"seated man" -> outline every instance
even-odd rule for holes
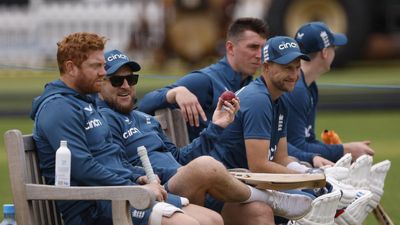
[[[118,50],[114,50],[105,53],[107,75],[99,96],[103,101],[99,101],[100,112],[105,116],[111,127],[115,142],[126,152],[129,162],[135,165],[141,165],[137,151],[137,147],[144,145],[148,151],[149,158],[154,168],[173,169],[177,173],[164,174],[165,179],[161,179],[161,183],[172,193],[178,194],[189,198],[192,203],[204,205],[222,213],[226,224],[274,224],[272,215],[268,214],[270,210],[266,203],[271,206],[276,214],[294,219],[303,216],[308,210],[310,201],[308,197],[269,191],[260,191],[242,183],[229,174],[223,165],[210,157],[198,157],[207,154],[213,148],[224,128],[232,122],[235,113],[239,107],[238,100],[233,100],[233,105],[220,99],[213,117],[212,122],[201,134],[199,138],[195,139],[191,144],[180,149],[173,145],[163,132],[158,122],[152,117],[134,109],[138,76],[132,73],[140,71],[140,66]],[[205,199],[206,193],[214,197]],[[247,204],[238,204],[242,202],[251,202]],[[225,204],[214,199],[229,203]],[[224,104],[225,108],[221,109]]]
[[[299,44],[301,51],[309,56],[311,60],[307,61],[302,60],[301,63],[300,77],[293,91],[289,93],[285,93],[282,99],[286,104],[290,114],[288,118],[287,139],[289,143],[302,150],[308,153],[318,154],[331,161],[335,162],[341,158],[345,153],[351,153],[354,160],[364,154],[373,155],[374,151],[368,146],[370,141],[354,142],[339,144],[324,144],[316,139],[315,130],[315,124],[318,101],[318,89],[316,81],[321,75],[329,71],[333,60],[335,56],[335,47],[347,44],[347,37],[343,34],[334,34],[323,22],[311,22],[303,25],[296,34],[296,40]]]
[[[216,63],[199,70],[194,71],[186,75],[173,84],[161,89],[148,93],[144,97],[139,103],[138,110],[152,115],[157,109],[179,107],[184,117],[188,123],[188,130],[190,141],[198,137],[201,131],[208,126],[210,120],[217,106],[218,98],[226,89],[235,92],[252,81],[253,77],[260,65],[260,53],[268,34],[267,24],[263,20],[255,18],[238,18],[228,28],[225,46],[226,56]]]
[[[300,59],[309,60],[308,56],[301,53],[296,41],[288,37],[278,36],[269,39],[264,46],[262,53],[262,72],[261,76],[251,83],[237,92],[237,96],[241,99],[241,106],[232,124],[225,129],[220,140],[216,145],[216,151],[209,153],[229,168],[235,168],[240,167],[249,169],[253,172],[282,173],[304,173],[308,168],[294,161],[288,157],[286,135],[288,114],[286,107],[279,97],[284,93],[293,89],[298,79],[298,75],[300,68]]]
[[[31,118],[35,120],[33,135],[38,151],[41,173],[46,179],[46,184],[54,184],[55,170],[55,154],[61,140],[66,140],[71,153],[71,186],[92,186],[137,185],[141,184],[155,194],[157,201],[168,201],[176,206],[168,205],[167,209],[172,209],[172,215],[162,217],[161,224],[203,224],[207,225],[218,224],[223,224],[222,218],[216,213],[206,208],[190,204],[182,207],[180,197],[168,194],[159,183],[144,184],[143,170],[132,166],[128,163],[119,145],[114,143],[108,123],[98,111],[91,95],[96,93],[100,90],[106,72],[104,68],[105,62],[103,52],[106,38],[90,33],[75,33],[67,36],[58,43],[57,59],[61,77],[57,80],[46,85],[44,93],[34,100]],[[112,225],[111,201],[56,201],[57,207],[61,211],[65,225]],[[145,214],[132,212],[132,218],[135,225],[146,224],[151,224],[149,209]]]

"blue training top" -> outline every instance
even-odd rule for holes
[[[39,163],[42,175],[46,178],[46,183],[53,185],[55,176],[55,153],[59,146],[61,140],[66,140],[71,153],[71,186],[100,186],[123,185],[134,185],[137,178],[145,174],[142,168],[134,167],[128,163],[121,148],[113,142],[111,132],[107,122],[97,110],[92,97],[88,95],[82,95],[70,88],[66,86],[64,82],[57,80],[46,85],[44,92],[40,97],[34,99],[31,114],[31,118],[35,120],[33,135],[38,151]],[[57,205],[63,214],[64,221],[68,224],[68,221],[79,215],[88,208],[96,205],[96,201],[57,201]]]
[[[203,155],[208,155],[210,151],[214,149],[214,143],[218,141],[224,129],[210,122],[208,127],[202,131],[199,137],[194,140],[188,145],[179,149],[175,144],[173,144],[163,131],[158,121],[153,117],[137,110],[133,110],[128,114],[122,114],[113,110],[103,101],[98,98],[98,104],[100,108],[100,112],[106,117],[110,125],[115,142],[126,152],[129,162],[133,165],[141,165],[140,158],[137,153],[137,147],[141,146],[145,146],[153,168],[159,168],[176,169],[196,158]],[[165,179],[160,179],[165,182]]]
[[[277,145],[280,139],[286,136],[287,112],[286,108],[280,98],[273,103],[263,78],[259,77],[253,82],[248,85],[237,92],[238,97],[240,98],[241,104],[239,112],[236,114],[234,122],[225,129],[220,141],[216,144],[216,151],[211,152],[211,155],[225,164],[229,168],[248,168],[245,143],[245,139],[261,139],[270,141],[269,149],[264,149],[269,152],[269,160],[273,160],[277,149]]]
[[[235,92],[252,81],[252,76],[247,77],[246,79],[242,81],[242,75],[239,73],[234,71],[227,61],[226,56],[217,63],[204,68],[190,73],[181,78],[173,84],[161,89],[148,93],[144,97],[139,103],[138,110],[150,114],[154,115],[154,112],[158,109],[169,107],[174,108],[179,107],[175,104],[169,104],[166,100],[166,93],[171,89],[180,86],[184,86],[196,96],[206,115],[208,120],[205,122],[200,119],[200,126],[198,127],[188,125],[189,138],[192,140],[199,136],[200,132],[207,127],[217,106],[219,96],[226,90],[229,90]]]
[[[335,162],[343,156],[344,152],[343,145],[340,144],[336,145],[324,144],[316,139],[315,130],[315,124],[318,99],[318,88],[315,82],[312,82],[310,86],[308,87],[305,81],[303,71],[301,71],[300,78],[297,82],[293,92],[285,93],[282,99],[287,106],[290,114],[288,121],[288,131],[287,139],[289,143],[302,150],[310,153],[319,154],[323,157],[334,162]]]

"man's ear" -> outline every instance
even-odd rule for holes
[[[323,48],[321,51],[321,56],[324,60],[325,59],[328,57],[328,49],[327,48]]]
[[[233,55],[234,53],[233,54],[234,43],[231,41],[227,41],[225,45],[227,53],[226,51],[227,56],[228,55]]]
[[[77,71],[78,69],[76,65],[70,60],[64,62],[65,74],[71,75],[75,77],[77,75]]]
[[[262,74],[264,71],[268,71],[269,70],[271,65],[270,62],[265,62],[267,63],[262,63],[261,67],[262,71],[261,70]]]

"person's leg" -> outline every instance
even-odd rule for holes
[[[240,181],[229,174],[223,164],[208,156],[203,156],[198,158],[197,158],[185,166],[181,167],[178,171],[168,182],[168,190],[173,193],[189,198],[190,202],[199,205],[204,205],[204,198],[206,193],[221,201],[228,202],[241,202],[246,200],[249,198],[250,194],[249,188]],[[230,191],[227,191],[228,187]]]
[[[188,205],[182,208],[185,213],[186,214],[195,219],[202,225],[223,225],[224,223],[221,216],[217,213],[211,210],[197,205],[191,204]],[[186,224],[184,223],[175,223],[178,224]]]
[[[289,219],[299,218],[306,214],[311,208],[312,199],[303,195],[291,195],[275,191],[263,190],[258,190],[243,183],[232,176],[221,163],[210,157],[204,156],[194,160],[185,166],[180,168],[176,174],[168,181],[167,189],[172,193],[189,198],[191,203],[204,206],[205,196],[207,193],[219,201],[227,202],[246,203],[256,201],[262,201],[273,207],[274,213]]]
[[[181,224],[200,225],[200,223],[195,219],[183,213],[173,213],[175,214],[170,217],[167,217],[163,216],[161,220],[161,225],[170,225]],[[149,225],[151,225],[151,221],[150,220]]]
[[[162,225],[170,225],[183,224],[196,225],[200,225],[200,223],[195,219],[183,213],[175,213],[170,217],[162,217],[162,221],[161,222]],[[151,225],[151,221],[150,220],[149,225]]]
[[[173,213],[172,215],[167,213],[169,216],[163,214],[161,218],[161,225],[173,225],[177,224],[194,225],[223,225],[223,221],[221,216],[217,213],[213,211],[197,205],[190,204],[182,208],[184,213],[178,211]],[[159,224],[157,216],[153,217],[154,209],[150,216],[147,225],[157,225]]]
[[[256,202],[247,203],[241,204],[243,203],[225,203],[221,214],[224,220],[225,225],[250,225],[254,224],[261,225],[274,225],[274,217],[273,213],[272,208],[263,202],[255,201]]]

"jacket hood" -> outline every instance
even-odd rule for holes
[[[34,120],[36,114],[39,109],[41,104],[48,98],[52,96],[57,94],[62,95],[79,95],[79,93],[72,89],[67,86],[64,82],[60,80],[57,80],[46,84],[45,87],[43,94],[33,99],[32,104],[32,110],[30,114],[31,119]]]

